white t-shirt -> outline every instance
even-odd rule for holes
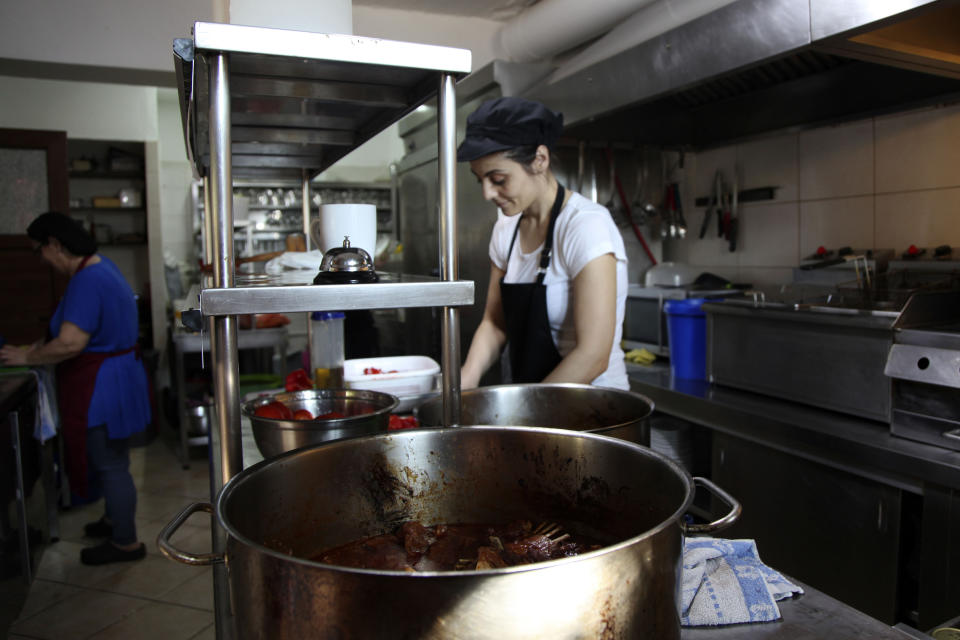
[[[617,261],[616,271],[617,281],[615,334],[606,371],[592,381],[594,385],[629,389],[623,352],[620,346],[628,284],[627,275],[627,258],[622,237],[606,208],[572,191],[567,203],[558,216],[554,236],[554,247],[545,279],[548,317],[554,342],[562,358],[570,353],[576,344],[572,300],[574,280],[584,266],[592,260],[606,254],[613,254]],[[542,244],[530,253],[522,253],[519,237],[515,243],[507,265],[507,253],[520,215],[509,217],[498,211],[498,219],[493,230],[489,247],[490,258],[494,265],[506,272],[505,283],[524,283],[535,282]]]

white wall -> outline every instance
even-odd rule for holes
[[[157,89],[153,87],[47,80],[0,76],[3,89],[3,99],[0,105],[0,126],[8,128],[41,129],[66,131],[70,138],[83,138],[140,141],[157,140]]]
[[[164,251],[174,262],[186,264],[194,259],[192,232],[192,205],[190,189],[193,178],[192,168],[187,159],[177,93],[169,89],[162,89],[157,92],[158,133],[160,164],[160,180],[159,189],[161,212],[161,229]]]
[[[56,63],[173,72],[171,45],[173,38],[189,37],[194,21],[212,21],[223,12],[223,0],[47,0],[0,2],[0,58]],[[353,33],[364,36],[468,48],[474,54],[474,70],[493,59],[493,37],[501,23],[491,20],[357,6],[352,9]],[[256,0],[234,0],[230,20],[237,24],[273,24],[277,21],[302,30],[323,30],[324,20],[331,19],[337,26],[332,31],[348,32],[349,0],[333,3],[337,15],[325,16],[330,7],[311,0],[287,0],[267,4]]]
[[[171,44],[174,37],[189,37],[193,22],[212,20],[212,0],[4,0],[0,5],[0,58],[157,71],[174,71]]]
[[[687,262],[732,280],[757,284],[779,284],[792,282],[792,269],[818,248],[894,249],[899,255],[911,245],[930,248],[944,244],[960,247],[960,105],[956,104],[909,111],[785,135],[770,136],[697,154],[688,159],[685,202],[709,194],[714,172],[719,168],[730,178],[735,166],[739,166],[743,189],[776,185],[776,200],[742,204],[737,250],[731,253],[724,242],[716,237],[714,220],[705,239],[698,239],[695,233],[683,240],[668,240],[664,251],[667,259]],[[689,207],[685,214],[689,226],[698,230],[705,209]]]
[[[140,142],[155,141],[157,137],[157,89],[153,87],[43,80],[0,76],[4,89],[4,98],[0,113],[0,127],[13,128],[66,131],[68,139],[103,139]],[[126,247],[104,248],[106,255],[118,265],[134,291],[142,292],[144,285],[150,278],[142,258]],[[160,242],[159,238],[150,238],[151,242]]]
[[[480,68],[494,59],[493,38],[503,23],[492,20],[446,15],[355,6],[352,11],[355,35],[470,49],[472,53],[473,71]]]
[[[472,55],[472,67],[475,71],[493,60],[493,37],[502,24],[498,21],[453,16],[355,6],[353,10],[353,34],[363,36],[471,49]],[[344,158],[329,170],[320,176],[319,180],[340,181],[366,181],[389,180],[389,163],[398,160],[404,155],[404,149],[396,125],[390,127]]]
[[[352,34],[352,0],[324,0],[318,5],[317,0],[283,0],[279,2],[264,2],[260,0],[221,0],[228,5],[229,23],[233,24],[337,34]]]

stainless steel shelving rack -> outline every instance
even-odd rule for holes
[[[444,425],[458,425],[460,412],[459,306],[473,304],[474,282],[458,280],[456,229],[455,120],[455,81],[470,72],[472,54],[467,50],[359,37],[209,23],[195,23],[192,38],[175,40],[173,45],[186,147],[197,177],[204,180],[206,237],[205,258],[215,269],[199,295],[199,308],[210,326],[217,428],[211,430],[211,498],[215,498],[225,482],[242,469],[242,453],[238,389],[237,316],[243,313],[392,308],[419,306],[443,307],[442,354]],[[440,279],[386,273],[379,283],[335,286],[266,278],[244,279],[235,275],[232,200],[233,178],[300,180],[303,189],[304,227],[308,237],[310,180],[368,139],[435,96],[438,104]],[[214,591],[217,638],[234,636],[225,566],[214,566]],[[224,552],[225,534],[213,518],[213,553]]]

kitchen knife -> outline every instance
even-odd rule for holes
[[[730,219],[729,238],[729,251],[733,253],[736,249],[737,240],[738,222],[738,172],[735,167],[734,172],[732,196],[732,202]]]
[[[715,174],[714,183],[714,187],[711,192],[710,200],[701,225],[699,233],[699,238],[704,238],[709,225],[710,219],[713,213],[714,209],[718,209],[718,226],[720,223],[720,217],[719,213],[720,201],[720,186],[722,179],[722,173],[718,170]]]

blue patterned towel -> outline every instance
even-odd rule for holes
[[[32,368],[37,383],[38,405],[35,418],[34,437],[42,443],[56,435],[59,422],[55,402],[55,386],[53,374],[47,367]]]
[[[760,561],[755,542],[751,540],[731,540],[711,538],[689,538],[684,543],[681,603],[681,622],[683,626],[711,626],[744,623],[776,621],[781,617],[776,601],[798,594],[803,594],[803,590]]]

